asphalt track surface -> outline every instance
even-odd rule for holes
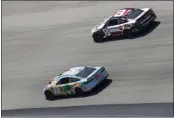
[[[147,103],[143,104],[127,104],[123,105],[123,104],[102,105],[98,105],[80,106],[67,107],[57,108],[39,108],[31,109],[13,110],[9,110],[2,112],[2,116],[10,117],[11,116],[15,117],[16,116],[20,117],[24,116],[31,117],[33,116],[38,117],[44,116],[45,118],[47,116],[51,117],[55,116],[62,117],[85,117],[104,117],[108,116],[109,117],[118,116],[116,117],[120,116],[129,117],[127,116],[141,117],[145,116],[158,117],[158,116],[169,117],[173,116],[172,112],[173,108],[172,110],[173,105],[170,103]]]
[[[2,3],[2,110],[19,109],[26,109],[56,107],[90,105],[101,105],[114,104],[116,109],[120,109],[115,104],[163,103],[165,104],[173,102],[173,1],[151,1],[136,2],[132,1],[116,2],[93,1],[89,2],[58,2],[54,1],[50,2],[46,1],[34,1],[28,2],[17,1],[13,2],[7,1]],[[47,84],[50,79],[73,66],[77,66],[79,65],[104,66],[108,71],[110,75],[104,86],[98,89],[91,95],[79,98],[68,98],[56,99],[52,101],[46,101],[42,92],[43,87]],[[90,31],[92,28],[106,17],[112,14],[119,9],[126,7],[149,7],[153,9],[157,15],[157,22],[152,25],[145,33],[139,35],[131,40],[115,40],[102,43],[93,43]],[[152,107],[150,104],[148,109],[152,108],[154,109],[159,107]],[[109,113],[110,109],[105,109],[108,107],[102,107]],[[136,110],[132,110],[132,114],[137,113]],[[130,107],[130,109],[125,109],[128,111],[135,106]],[[90,107],[86,107],[86,109],[90,109]]]

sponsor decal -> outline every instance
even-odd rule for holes
[[[68,84],[64,86],[63,85],[63,89],[66,94],[66,95],[70,95],[73,94],[69,91],[72,89],[72,85],[68,85]]]

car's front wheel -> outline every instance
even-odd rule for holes
[[[54,96],[52,92],[48,90],[47,91],[46,89],[45,94],[46,99],[51,100],[55,97]]]
[[[102,42],[103,40],[103,38],[101,34],[100,33],[96,33],[94,34],[93,35],[93,41],[96,42]]]

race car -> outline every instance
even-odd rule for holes
[[[153,22],[156,18],[157,17],[153,10],[150,8],[144,8],[140,9],[136,8],[124,8],[119,10],[115,13],[115,14],[107,18],[102,22],[98,25],[93,28],[91,32],[92,32],[92,35],[94,42],[100,42],[106,39],[112,38],[116,36],[120,36],[120,35],[125,37],[126,38],[132,38],[132,34],[142,30],[148,26],[149,26],[149,24]]]
[[[109,76],[108,72],[106,71],[104,67],[100,67],[82,66],[79,66],[71,68],[69,70],[57,76],[50,81],[48,85],[45,86],[43,91],[46,98],[47,99],[52,99],[56,96],[72,96],[70,95],[80,96],[91,91],[98,85],[106,78]]]

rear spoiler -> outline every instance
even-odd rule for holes
[[[101,76],[97,73],[100,72],[101,73],[106,70],[104,69],[106,68],[102,67],[96,70],[91,74],[87,77],[90,77],[87,79],[87,83],[91,82],[93,79],[98,78]]]

